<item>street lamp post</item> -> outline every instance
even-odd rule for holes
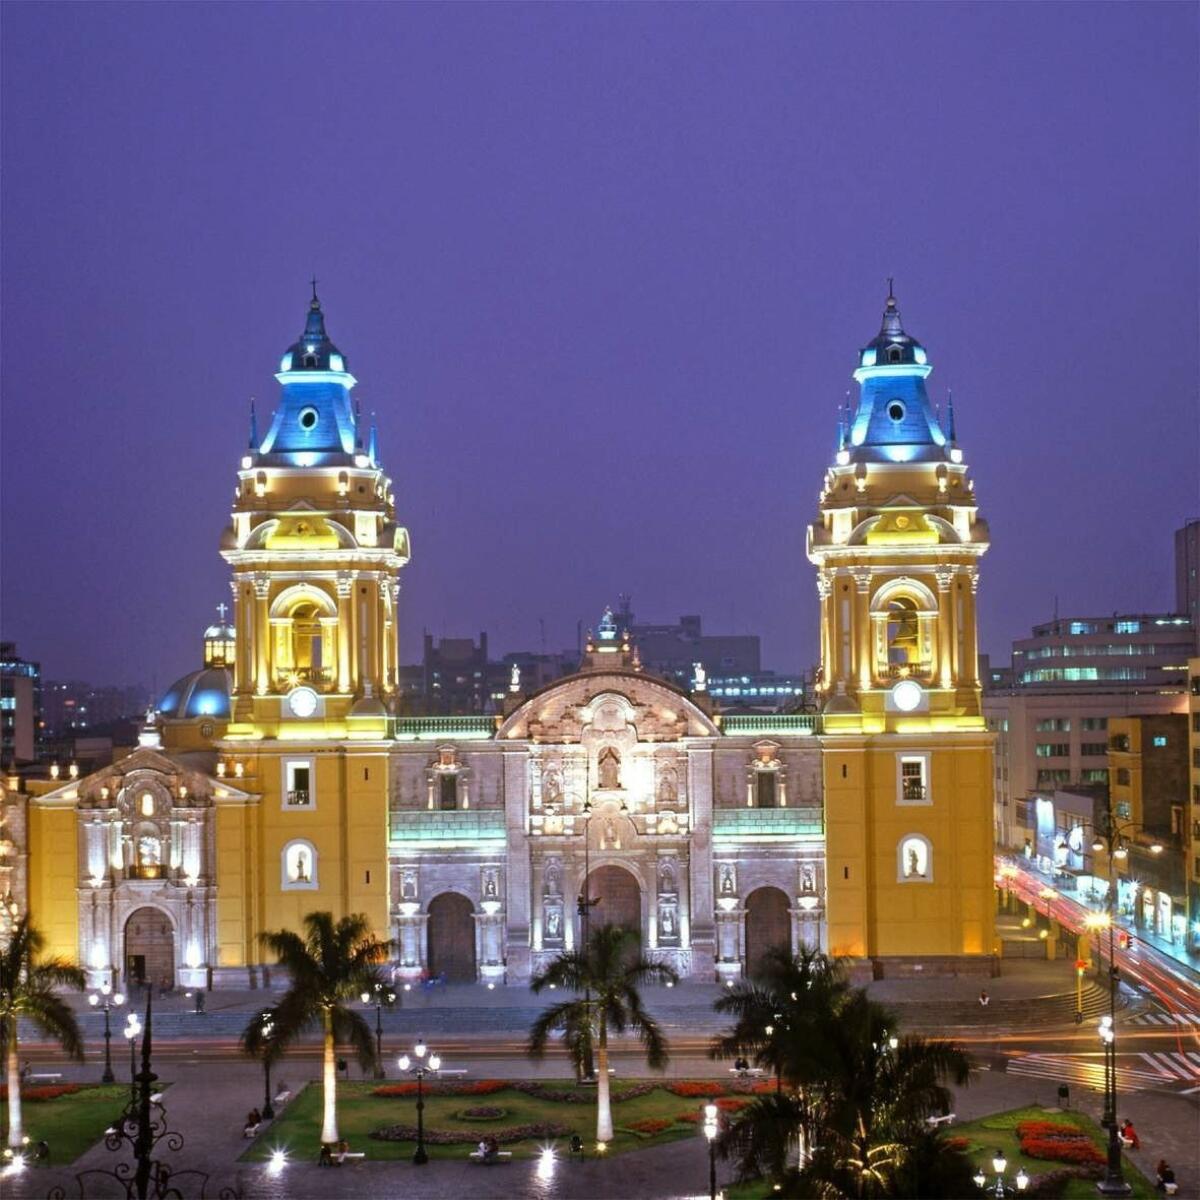
[[[413,1049],[414,1062],[407,1054],[401,1055],[397,1062],[401,1072],[415,1074],[417,1081],[417,1146],[412,1159],[413,1165],[425,1165],[428,1161],[424,1140],[423,1113],[424,1109],[423,1080],[427,1071],[437,1072],[441,1066],[440,1056],[428,1052],[428,1046],[419,1038]]]
[[[719,1130],[719,1109],[715,1103],[707,1103],[704,1108],[704,1121],[703,1130],[707,1143],[709,1155],[709,1192],[710,1200],[716,1200],[717,1194],[716,1155],[717,1146],[716,1141]]]
[[[987,1179],[983,1166],[979,1167],[973,1179],[980,1191],[999,1200],[1007,1196],[1023,1193],[1028,1188],[1029,1178],[1023,1167],[1018,1169],[1014,1180],[1015,1188],[1008,1186],[1005,1176],[1008,1164],[1005,1156],[1000,1150],[996,1150],[992,1159],[992,1168],[996,1177],[994,1185],[985,1189]]]
[[[136,1099],[137,1079],[137,1066],[136,1057],[137,1039],[143,1030],[140,1020],[135,1012],[130,1012],[127,1017],[125,1028],[123,1032],[130,1045],[131,1067],[131,1094]]]
[[[262,1111],[263,1119],[274,1119],[275,1113],[272,1102],[270,1077],[272,1056],[274,1048],[271,1041],[274,1031],[274,1010],[268,1009],[261,1014],[261,1026],[263,1053],[264,1077],[264,1105]]]
[[[385,989],[383,983],[377,980],[374,984],[374,1003],[376,1015],[375,1033],[376,1041],[376,1057],[374,1069],[374,1079],[385,1079],[385,1071],[383,1065],[381,1012],[385,1003],[390,1009],[398,997],[395,992],[389,989]],[[372,1000],[372,993],[365,991],[359,996],[363,1004],[369,1004]]]
[[[120,991],[114,994],[110,984],[105,983],[100,986],[99,993],[91,993],[88,998],[89,1004],[95,1007],[99,1006],[104,1014],[105,1065],[102,1077],[102,1083],[113,1083],[115,1079],[111,1058],[111,1034],[110,1013],[112,1008],[124,1005],[125,997]]]
[[[580,920],[581,938],[582,943],[581,951],[584,956],[588,954],[591,909],[600,899],[590,899],[590,822],[592,814],[592,804],[589,797],[583,803],[585,857],[584,876],[577,903],[577,909]],[[584,1080],[595,1080],[595,1071],[590,1030],[591,1010],[590,984],[585,989],[585,1011],[588,1015],[589,1029],[583,1047],[582,1075]]]

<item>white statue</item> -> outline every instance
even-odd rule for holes
[[[707,674],[703,665],[700,661],[693,664],[694,673],[693,678],[693,691],[698,693],[706,691],[707,681]]]
[[[510,693],[516,694],[520,692],[520,669],[518,664],[513,663],[511,670],[509,689]]]

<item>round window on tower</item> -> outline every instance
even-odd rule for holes
[[[906,412],[905,407],[901,401],[897,399],[892,399],[887,406],[887,414],[893,422],[899,423],[904,417]]]
[[[319,417],[316,409],[311,407],[307,407],[300,411],[298,418],[299,424],[306,431],[312,430],[317,425]]]

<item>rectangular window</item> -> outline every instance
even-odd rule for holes
[[[774,808],[777,804],[777,772],[772,771],[757,771],[755,781],[755,803],[758,808]]]
[[[1039,769],[1036,780],[1038,788],[1049,788],[1068,784],[1070,780],[1070,771],[1066,769]]]
[[[1108,748],[1105,742],[1094,743],[1084,742],[1080,746],[1081,755],[1085,757],[1102,757],[1106,756]]]
[[[315,808],[314,767],[312,759],[284,760],[284,808]]]
[[[1168,743],[1167,735],[1154,735],[1152,738],[1152,746],[1158,748],[1166,747]]]
[[[1081,728],[1085,731],[1099,731],[1107,729],[1108,721],[1108,717],[1084,717],[1081,722]]]
[[[1085,783],[1091,783],[1108,784],[1108,770],[1103,768],[1088,768],[1081,771],[1081,781]]]
[[[1200,732],[1200,712],[1196,712],[1192,714],[1192,732]]]
[[[1131,819],[1131,805],[1127,802],[1118,802],[1115,806],[1116,815],[1120,818],[1126,820]]]
[[[1035,747],[1035,755],[1042,758],[1053,757],[1069,757],[1069,743],[1038,743]]]
[[[1139,633],[1141,630],[1141,624],[1140,620],[1125,619],[1116,621],[1114,625],[1114,632],[1127,634],[1134,633]]]
[[[1129,786],[1130,782],[1130,769],[1121,767],[1116,769],[1116,783],[1121,786]]]
[[[444,773],[439,776],[439,801],[441,810],[455,810],[458,806],[458,781],[456,773]]]
[[[1056,717],[1044,718],[1037,721],[1035,729],[1039,732],[1069,732],[1071,727],[1070,718]]]
[[[1112,736],[1109,740],[1109,746],[1111,750],[1119,752],[1128,752],[1130,748],[1130,740],[1128,735],[1124,734],[1119,734]]]
[[[931,802],[929,783],[929,754],[898,754],[898,802],[905,804],[922,804]]]

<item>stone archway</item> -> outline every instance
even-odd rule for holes
[[[609,923],[629,928],[641,934],[641,889],[635,876],[625,868],[611,863],[594,869],[590,874],[588,894],[591,899],[598,901],[591,909],[589,919],[590,927],[594,929]]]
[[[124,950],[126,984],[140,983],[157,986],[167,979],[173,987],[175,980],[175,937],[173,921],[169,915],[154,907],[144,906],[132,912],[125,925]]]
[[[745,933],[745,960],[747,976],[754,977],[765,952],[773,947],[780,947],[790,951],[791,943],[791,922],[788,897],[781,889],[765,885],[750,893],[746,902]]]
[[[477,979],[474,911],[471,902],[460,893],[448,892],[439,895],[430,902],[428,909],[427,940],[427,968],[431,976],[443,975],[447,983],[473,982]]]

